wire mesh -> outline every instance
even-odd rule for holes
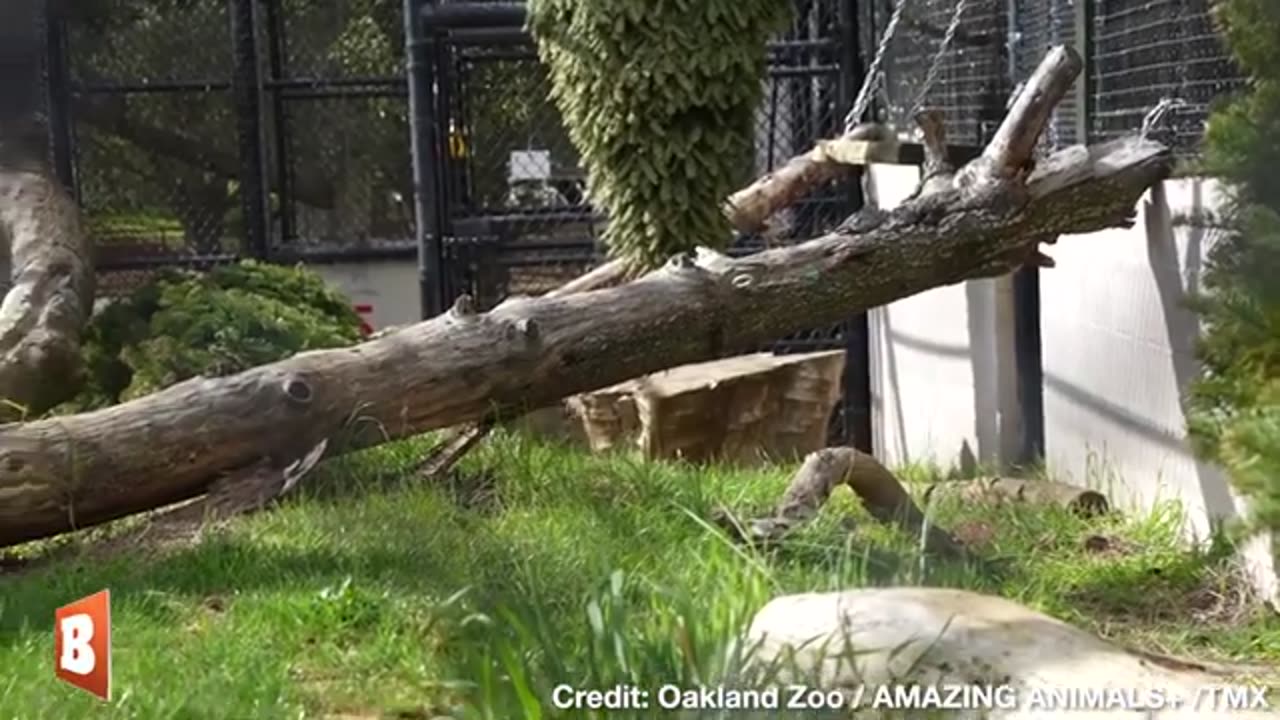
[[[332,3],[301,3],[270,0],[262,16],[266,116],[274,210],[273,237],[291,256],[391,248],[412,249],[413,228],[407,94],[403,65],[403,10],[399,0],[348,0]]]
[[[212,1],[185,3],[179,13],[173,3],[146,3],[113,0],[84,5],[67,25],[68,65],[70,78],[77,188],[91,238],[97,249],[100,270],[195,255],[214,257],[239,251],[243,225],[235,195],[238,162],[230,91],[227,3]]]
[[[242,93],[244,37],[233,37],[231,9],[246,0],[96,0],[74,4],[66,35],[71,133],[61,141],[74,150],[74,175],[96,245],[106,295],[131,286],[166,264],[224,261],[246,253],[248,232],[241,195],[247,177],[245,129],[260,128],[265,154],[263,170],[274,250],[290,257],[321,251],[355,258],[369,248],[412,256],[414,236],[401,0],[366,0],[308,3],[291,0],[254,0],[251,14],[260,92]],[[1047,146],[1100,140],[1139,128],[1144,115],[1162,96],[1180,97],[1190,106],[1172,115],[1172,138],[1180,150],[1192,152],[1212,98],[1240,86],[1209,21],[1207,0],[968,0],[952,45],[943,52],[935,86],[922,87],[959,0],[907,0],[903,21],[888,46],[883,86],[874,99],[879,118],[908,129],[916,99],[944,111],[951,143],[981,146],[1002,117],[1013,85],[1027,77],[1050,45],[1076,44],[1089,62],[1084,91],[1060,104],[1045,140]],[[439,57],[441,167],[447,295],[469,292],[485,307],[513,294],[540,294],[599,263],[604,216],[586,199],[583,169],[548,95],[547,78],[527,37],[510,28],[468,41],[457,35]],[[796,0],[792,26],[770,44],[769,69],[756,119],[755,171],[761,175],[837,132],[862,79],[853,76],[848,30],[852,16],[865,66],[898,0]],[[842,180],[817,189],[774,218],[765,232],[736,238],[729,252],[743,254],[812,237],[834,226],[852,210],[857,188]],[[789,352],[845,348],[851,325],[844,323],[784,337],[766,349]],[[832,426],[836,437],[845,438],[844,402]]]
[[[958,0],[905,0],[908,4],[896,34],[888,46],[880,104],[880,117],[900,129],[914,129],[914,123],[908,113],[924,89],[924,106],[943,111],[950,143],[962,145],[981,145],[1000,119],[1010,90],[1008,63],[1005,52],[1007,36],[1007,8],[1004,0],[969,0],[950,48],[942,49],[942,41]],[[896,0],[876,0],[871,5],[874,36],[864,39],[863,47],[874,47],[884,31]],[[934,87],[925,89],[920,84],[941,49],[941,69]]]
[[[456,290],[471,292],[482,306],[491,306],[509,294],[537,295],[550,290],[589,269],[602,255],[598,242],[603,219],[585,198],[585,175],[555,107],[548,95],[551,86],[528,37],[515,37],[513,42],[458,46],[450,60],[450,118],[445,122],[446,196],[453,224],[452,262],[467,274]],[[497,267],[486,272],[482,266],[486,258]]]
[[[1014,31],[1010,39],[1014,49],[1012,73],[1015,83],[1022,83],[1033,73],[1048,51],[1054,46],[1063,45],[1078,49],[1078,25],[1083,9],[1082,4],[1093,0],[1022,0],[1015,9],[1010,25]],[[1083,141],[1081,134],[1080,114],[1083,110],[1077,93],[1070,91],[1056,107],[1041,141],[1042,149],[1055,149]],[[1087,79],[1082,77],[1076,83],[1085,83]]]
[[[1240,87],[1240,75],[1227,56],[1211,21],[1209,0],[1093,0],[1093,19],[1090,29],[1091,57],[1091,103],[1090,140],[1097,141],[1140,129],[1144,115],[1164,97],[1182,99],[1187,105],[1170,113],[1165,137],[1182,154],[1195,154],[1213,100]]]
[[[302,254],[317,250],[349,249],[411,243],[413,222],[411,201],[412,185],[409,171],[407,105],[403,98],[377,94],[365,96],[297,95],[285,94],[284,148],[278,148],[272,165],[276,174],[283,162],[293,194],[289,207],[288,234],[281,238],[281,245]]]

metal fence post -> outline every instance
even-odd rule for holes
[[[1075,85],[1076,103],[1075,132],[1075,141],[1079,143],[1089,143],[1093,97],[1093,49],[1092,44],[1093,0],[1074,0],[1074,20],[1076,49],[1083,61],[1083,70]]]
[[[79,190],[75,173],[74,135],[71,114],[71,94],[64,19],[51,8],[46,7],[46,67],[48,103],[48,115],[51,144],[52,160],[56,176],[73,198],[79,201]]]
[[[436,316],[443,311],[443,261],[439,219],[442,208],[437,207],[439,156],[436,138],[434,56],[420,10],[433,0],[404,0],[406,59],[408,81],[415,233],[417,247],[421,312],[424,319]]]
[[[271,113],[274,138],[275,182],[277,203],[278,239],[282,244],[291,241],[294,235],[295,203],[289,141],[288,104],[279,85],[286,77],[287,40],[281,0],[266,0],[264,4],[268,43],[267,51],[270,74]]]
[[[845,442],[864,452],[873,453],[873,422],[872,405],[870,333],[868,312],[861,312],[847,320],[844,336],[846,355],[843,402]],[[859,16],[854,0],[839,0],[838,7],[840,81],[839,86],[839,105],[841,112],[836,114],[837,124],[844,110],[851,106],[865,74],[860,47]],[[861,181],[864,168],[857,168],[847,182],[848,209],[850,213],[861,208],[864,203]]]
[[[271,233],[262,110],[262,79],[260,70],[254,0],[231,0],[230,14],[233,55],[232,91],[235,105],[240,164],[239,187],[244,227],[244,236],[247,253],[254,258],[264,260],[269,258]]]
[[[1033,465],[1044,457],[1043,367],[1040,314],[1040,288],[1038,267],[1024,266],[1012,274],[1014,357],[1016,377],[1016,394],[1021,422],[1019,441],[1014,464],[1021,467]],[[1007,44],[1009,80],[1010,87],[1016,87],[1021,78],[1019,58],[1023,36],[1021,27],[1018,0],[1007,0]]]

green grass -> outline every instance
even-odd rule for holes
[[[795,466],[742,472],[643,462],[627,457],[595,457],[513,436],[497,437],[468,457],[461,480],[446,488],[404,478],[424,443],[400,443],[331,462],[307,480],[307,492],[283,507],[207,532],[200,542],[147,555],[100,552],[85,538],[26,547],[27,556],[57,555],[48,565],[0,578],[0,718],[427,718],[451,708],[459,716],[491,718],[558,717],[536,707],[558,681],[598,688],[621,682],[688,684],[725,677],[736,670],[732,641],[757,608],[776,593],[898,583],[959,586],[999,593],[1110,636],[1159,651],[1280,662],[1280,622],[1264,613],[1243,612],[1228,599],[1236,584],[1218,552],[1192,553],[1178,546],[1176,507],[1138,518],[1111,517],[1087,521],[1062,512],[1016,508],[949,508],[938,516],[944,526],[988,535],[982,555],[999,560],[999,573],[919,561],[915,541],[871,521],[847,492],[839,492],[817,522],[768,556],[738,549],[701,521],[716,502],[750,514],[775,501]],[[105,587],[112,591],[115,698],[108,706],[55,681],[51,669],[53,608]],[[1109,551],[1084,551],[1088,537],[1107,537]]]
[[[88,228],[96,241],[108,245],[123,242],[138,242],[159,243],[172,248],[181,248],[185,242],[185,232],[179,219],[161,215],[141,213],[99,213],[91,215],[88,219]]]

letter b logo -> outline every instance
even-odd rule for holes
[[[105,700],[109,700],[111,673],[109,591],[103,590],[55,610],[55,674],[61,680],[92,693]]]

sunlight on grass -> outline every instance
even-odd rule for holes
[[[580,687],[723,681],[742,673],[740,634],[757,608],[778,593],[890,584],[948,585],[999,593],[1113,637],[1164,650],[1280,661],[1280,622],[1257,615],[1225,615],[1211,606],[1232,588],[1223,548],[1191,552],[1178,545],[1178,517],[1171,507],[1138,518],[1115,515],[1090,521],[1056,510],[939,505],[935,520],[946,528],[987,528],[978,548],[995,569],[920,561],[914,539],[876,523],[842,490],[817,520],[767,556],[735,546],[702,520],[716,503],[746,514],[762,511],[778,498],[795,466],[740,470],[643,462],[634,456],[593,456],[509,435],[495,438],[468,457],[457,479],[431,487],[409,473],[429,441],[399,443],[328,462],[284,508],[207,531],[199,543],[148,557],[104,557],[83,540],[29,546],[24,554],[61,553],[51,566],[0,579],[0,718],[429,717],[436,713],[495,718],[564,716],[536,708],[560,681]],[[49,668],[53,608],[107,586],[113,593],[116,699],[109,707],[56,683]],[[942,474],[923,466],[903,474],[924,482]]]

